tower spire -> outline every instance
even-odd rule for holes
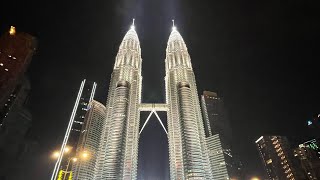
[[[174,24],[174,19],[172,19],[172,30],[176,30],[175,23]]]
[[[135,28],[135,24],[133,23],[135,23],[135,19],[133,17],[132,22],[131,29],[134,29]]]

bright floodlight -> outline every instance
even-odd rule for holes
[[[73,162],[75,162],[79,159],[76,158],[72,158]]]

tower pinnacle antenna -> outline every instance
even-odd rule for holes
[[[134,29],[135,28],[135,24],[133,23],[135,23],[135,19],[133,17],[132,22],[131,29]]]
[[[175,23],[174,24],[174,19],[172,19],[172,30],[176,30]]]

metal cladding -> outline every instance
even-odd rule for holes
[[[166,58],[165,62],[166,66],[166,75],[165,79],[166,87],[166,98],[168,109],[168,137],[169,143],[170,177],[172,179],[212,179],[211,170],[206,147],[203,124],[198,96],[195,78],[192,68],[190,56],[185,43],[179,32],[174,27],[172,31],[167,45]]]
[[[106,106],[107,115],[105,123],[105,128],[103,134],[99,155],[99,162],[98,160],[96,179],[136,179],[137,175],[138,137],[139,139],[139,118],[140,120],[139,105],[141,102],[141,84],[142,80],[141,71],[141,53],[139,41],[137,34],[133,26],[126,34],[120,46],[116,59],[113,72],[111,78]]]

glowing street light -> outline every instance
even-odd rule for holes
[[[251,180],[261,180],[257,177],[252,177]]]
[[[59,157],[60,153],[60,151],[54,151],[52,155],[52,158],[57,159]],[[65,147],[64,153],[70,153],[72,148],[73,147],[66,146],[68,147]]]
[[[56,159],[59,157],[60,152],[59,151],[54,151],[56,152],[53,152],[52,156],[55,160]]]
[[[89,155],[87,152],[83,152],[81,155],[82,158],[87,159]]]
[[[64,151],[65,153],[69,153],[71,151],[72,147],[66,146]]]
[[[85,160],[89,158],[89,153],[86,151],[82,151],[75,157],[69,157],[67,163],[66,169],[64,170],[61,169],[59,172],[59,173],[63,172],[63,175],[61,174],[58,175],[58,180],[66,180],[66,177],[68,173],[69,175],[69,180],[71,176],[72,178],[72,171],[69,171],[69,168],[71,163],[76,163],[79,159]],[[52,155],[53,158],[57,159],[60,155],[60,151],[54,151]],[[64,152],[64,154],[69,154],[71,151],[72,147],[68,146],[66,146]]]

